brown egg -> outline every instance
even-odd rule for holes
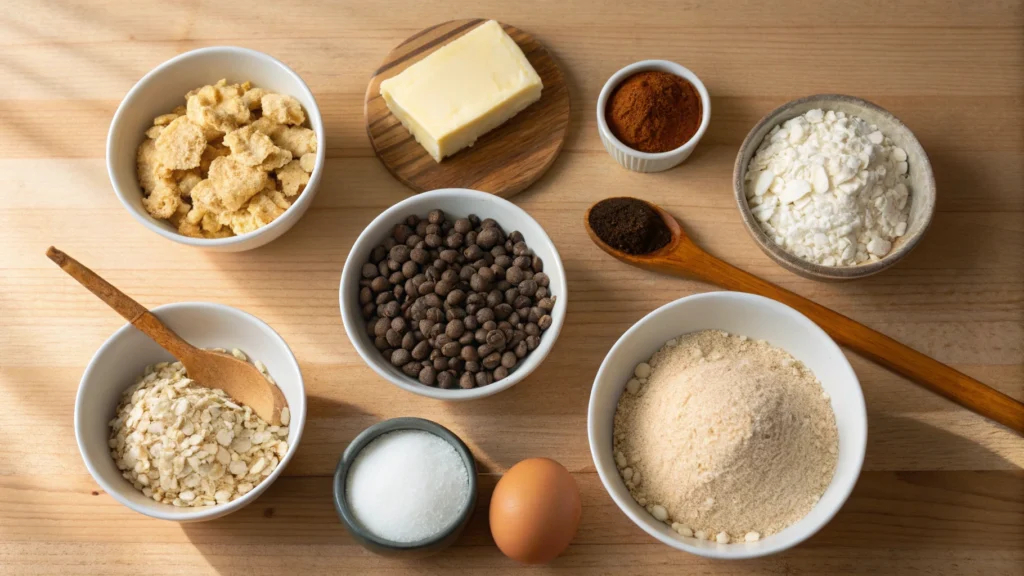
[[[579,492],[575,480],[561,464],[546,458],[534,458],[521,461],[508,470],[495,487],[490,504],[489,518],[492,536],[500,550],[508,557],[527,564],[540,564],[550,562],[566,549],[576,533],[582,510]]]

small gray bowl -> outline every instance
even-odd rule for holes
[[[470,450],[460,438],[446,428],[432,421],[411,417],[403,417],[382,421],[364,430],[351,442],[342,455],[335,473],[333,490],[336,510],[342,522],[354,538],[365,548],[380,555],[411,558],[428,556],[437,553],[454,543],[470,520],[476,505],[478,490],[475,460]],[[347,500],[346,488],[348,472],[357,455],[371,442],[382,435],[399,430],[418,430],[431,433],[448,442],[461,457],[467,469],[469,478],[469,496],[465,508],[451,527],[443,532],[419,541],[409,542],[396,542],[383,539],[371,533],[357,522]]]
[[[791,272],[809,279],[823,281],[844,281],[866,277],[887,269],[904,257],[917,245],[930,224],[935,209],[936,191],[935,179],[926,153],[910,129],[888,111],[868,101],[853,96],[824,94],[809,96],[788,102],[763,117],[748,134],[741,146],[734,165],[733,181],[735,198],[743,221],[749,233],[762,251],[778,264]],[[767,134],[773,127],[818,107],[824,110],[842,111],[857,116],[874,125],[907,153],[909,170],[910,204],[907,233],[895,241],[890,252],[879,261],[851,266],[833,267],[814,264],[789,253],[767,236],[751,213],[745,194],[744,181],[748,165]]]

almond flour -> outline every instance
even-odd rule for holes
[[[621,475],[636,502],[684,536],[726,543],[756,540],[780,531],[803,517],[811,510],[831,481],[837,461],[838,435],[829,398],[811,371],[787,353],[764,342],[709,330],[688,334],[670,341],[647,362],[638,365],[619,402],[614,420],[614,455]]]

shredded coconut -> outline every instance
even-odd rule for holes
[[[614,456],[622,478],[636,501],[682,536],[714,540],[720,543],[754,541],[781,530],[805,516],[830,484],[837,461],[838,435],[829,398],[811,371],[784,351],[766,343],[711,330],[684,335],[669,342],[646,363],[640,364],[636,374],[647,374],[637,392],[623,392],[614,419]]]
[[[807,261],[828,266],[848,266],[877,260],[889,253],[894,240],[906,233],[910,190],[907,185],[907,154],[874,126],[858,117],[839,112],[815,109],[775,127],[767,136],[750,163],[746,176],[746,196],[753,215],[767,235],[788,252]]]

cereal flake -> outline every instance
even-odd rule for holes
[[[261,104],[264,117],[269,118],[280,124],[300,125],[306,120],[301,105],[297,99],[289,95],[273,94],[266,94],[262,97]]]
[[[179,117],[174,120],[163,129],[156,141],[156,147],[157,157],[160,163],[170,169],[186,170],[199,166],[201,157],[207,143],[201,128],[184,117]]]

